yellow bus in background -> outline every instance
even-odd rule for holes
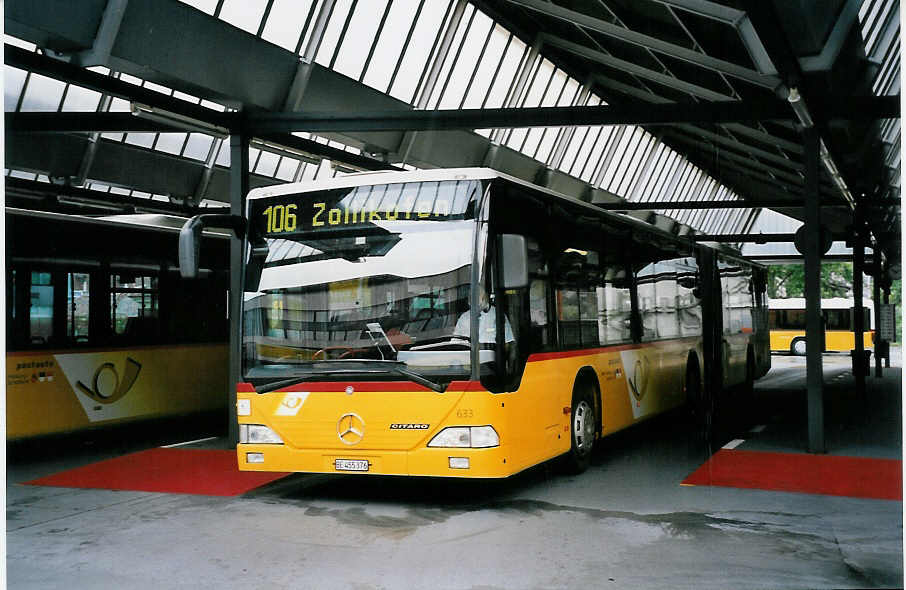
[[[227,358],[225,307],[227,235],[205,238],[205,269],[220,269],[201,282],[181,280],[176,268],[176,234],[185,219],[156,215],[129,215],[96,217],[6,208],[6,436],[8,441],[78,432],[138,420],[188,415],[225,414],[227,406],[225,363]]]
[[[794,355],[805,355],[806,351],[805,329],[806,325],[806,303],[804,298],[789,298],[787,299],[769,299],[769,310],[770,346],[772,352],[788,352]],[[824,352],[848,352],[855,349],[856,341],[854,318],[855,310],[852,299],[842,298],[829,298],[820,300],[824,325]],[[874,309],[872,299],[863,299],[864,325],[863,340],[864,350],[871,350],[874,345]]]
[[[709,426],[714,405],[709,378],[718,380],[717,388],[750,385],[770,368],[764,269],[726,251],[713,250],[633,218],[610,213],[486,168],[352,174],[316,183],[259,188],[250,192],[242,333],[242,382],[237,385],[238,463],[241,470],[500,478],[559,456],[576,472],[586,468],[598,439],[689,402],[702,423]],[[203,224],[200,218],[184,227],[180,255],[192,256],[192,223]],[[709,353],[720,359],[712,365],[705,361]]]

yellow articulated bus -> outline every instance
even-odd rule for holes
[[[790,298],[786,299],[769,299],[769,312],[770,346],[772,352],[786,352],[800,356],[806,354],[806,302],[804,298]],[[855,311],[852,299],[842,298],[828,298],[820,300],[824,324],[824,352],[848,352],[854,350],[856,342],[854,317]],[[864,327],[863,336],[864,350],[871,350],[874,346],[874,309],[872,300],[865,299],[863,306]]]
[[[221,269],[207,281],[183,281],[176,270],[175,236],[185,219],[160,216],[131,215],[100,218],[8,208],[6,212],[7,244],[6,283],[6,436],[9,441],[81,431],[134,420],[204,412],[225,412],[227,380],[222,369],[228,358],[224,295],[226,279],[227,239],[205,238],[206,266]]]
[[[585,468],[598,439],[690,401],[705,424],[714,405],[710,378],[718,387],[749,384],[769,369],[764,270],[729,253],[700,246],[635,219],[614,214],[485,168],[353,174],[313,184],[296,184],[255,189],[249,195],[242,339],[242,382],[237,386],[238,462],[241,470],[500,478],[561,455],[576,472]],[[187,225],[181,240],[186,268],[191,268],[191,228]]]

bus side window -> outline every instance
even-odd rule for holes
[[[680,332],[683,337],[692,336],[701,336],[703,328],[702,315],[700,300],[697,295],[698,291],[698,268],[695,259],[691,257],[674,260],[677,270],[677,310]]]
[[[119,274],[111,274],[110,308],[112,331],[115,336],[136,343],[147,343],[156,341],[159,335],[158,300],[158,285],[156,277]]]
[[[550,275],[543,249],[536,239],[528,238],[527,243],[529,276],[530,280],[528,292],[529,296],[529,318],[530,332],[528,344],[528,353],[550,350],[553,344],[552,326],[549,320],[550,280]]]
[[[85,343],[89,342],[90,277],[88,273],[67,273],[67,338],[74,343]]]
[[[625,269],[618,267],[607,267],[603,273],[603,286],[596,289],[599,339],[601,344],[611,344],[628,342],[632,341],[631,317],[632,313],[631,292]]]
[[[600,345],[600,331],[598,327],[598,304],[597,289],[601,282],[600,259],[597,252],[571,248],[567,248],[560,255],[556,265],[556,279],[557,328],[560,347],[566,349],[581,347],[593,347]]]
[[[658,338],[658,319],[656,285],[657,275],[657,263],[650,263],[636,273],[636,279],[639,311],[641,318],[642,330],[641,341],[650,341]]]
[[[47,344],[52,340],[54,320],[54,286],[51,272],[32,272],[31,273],[29,316],[29,331],[30,345],[42,345]]]

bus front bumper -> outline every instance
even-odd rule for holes
[[[286,445],[270,444],[237,444],[238,468],[243,471],[333,473],[456,477],[469,478],[497,478],[506,477],[514,473],[512,460],[508,464],[506,447],[480,448],[424,448],[411,451],[393,451],[341,449],[296,449]]]

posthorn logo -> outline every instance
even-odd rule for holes
[[[106,361],[97,368],[92,379],[90,388],[79,380],[76,384],[79,390],[94,401],[104,404],[111,404],[125,396],[135,383],[142,367],[140,363],[131,358],[127,357],[123,374],[121,379],[114,364]]]

